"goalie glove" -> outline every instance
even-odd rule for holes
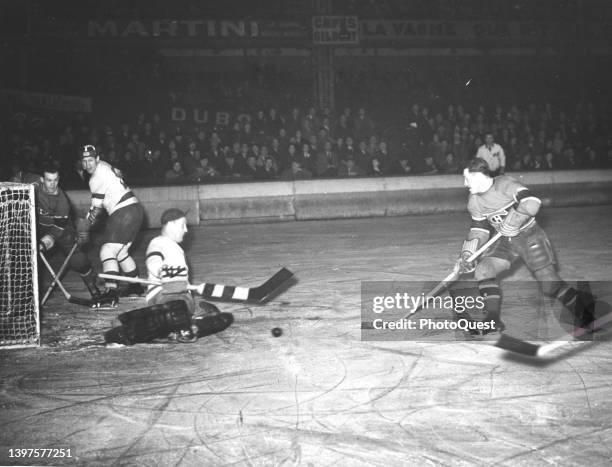
[[[527,214],[523,214],[519,212],[514,208],[510,208],[508,213],[499,227],[499,231],[503,236],[508,237],[513,237],[517,236],[520,232],[520,228],[528,222],[531,218],[531,216]]]
[[[473,254],[477,250],[478,244],[478,240],[479,239],[475,238],[470,240],[465,240],[463,243],[462,248],[458,262],[459,264],[459,269],[460,273],[465,274],[470,273],[474,271],[476,266],[474,262],[469,262],[468,260]]]
[[[51,249],[52,249],[55,244],[55,239],[52,235],[46,234],[40,239],[39,246],[40,251],[47,251]]]

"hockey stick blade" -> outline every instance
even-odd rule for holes
[[[495,346],[508,351],[531,357],[541,357],[546,355],[557,349],[562,347],[570,343],[576,342],[580,337],[603,330],[612,322],[612,312],[607,313],[591,323],[588,328],[583,328],[579,327],[574,329],[568,336],[568,340],[559,341],[538,345],[519,339],[510,336],[506,334],[502,334]]]
[[[520,354],[527,356],[533,357],[537,356],[541,345],[532,344],[532,343],[510,336],[506,334],[502,334],[498,341],[495,344],[495,346],[505,350]]]
[[[83,298],[75,297],[71,295],[68,299],[69,302],[75,304],[88,307],[92,307],[94,303],[92,300]]]
[[[257,303],[262,303],[271,298],[274,293],[280,291],[282,286],[287,283],[293,277],[293,273],[286,268],[282,268],[263,284],[254,288],[209,283],[205,283],[202,289],[201,286],[188,286],[193,290],[201,290],[201,296],[208,299],[215,300],[233,301]]]
[[[248,299],[249,301],[262,302],[268,298],[287,281],[293,277],[293,273],[288,269],[283,267],[263,284],[257,287],[250,289]]]

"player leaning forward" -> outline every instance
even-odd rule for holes
[[[571,323],[582,328],[588,326],[593,319],[594,298],[589,294],[575,289],[561,279],[556,270],[554,255],[545,231],[536,223],[535,217],[541,206],[541,200],[533,195],[530,190],[511,177],[504,175],[492,178],[487,162],[479,158],[472,160],[464,171],[465,186],[469,188],[468,210],[472,219],[471,228],[461,250],[461,263],[463,272],[474,271],[480,295],[484,297],[486,315],[485,320],[495,321],[495,331],[504,331],[504,325],[500,319],[501,297],[498,275],[509,269],[516,258],[521,258],[538,281],[544,293],[556,297],[570,314]],[[475,267],[465,260],[489,239],[489,225],[502,234],[500,239]]]
[[[151,240],[146,251],[146,263],[149,281],[161,284],[149,286],[146,295],[147,307],[130,311],[119,316],[122,325],[105,334],[106,341],[130,345],[141,342],[149,342],[156,339],[170,337],[181,342],[193,342],[199,337],[218,332],[228,327],[233,322],[233,316],[229,313],[221,313],[215,305],[202,301],[196,311],[194,298],[189,288],[189,270],[184,251],[180,245],[188,231],[185,214],[179,209],[174,208],[164,211],[161,217],[161,234]],[[201,295],[203,290],[194,291]]]
[[[135,261],[129,254],[129,250],[140,229],[143,218],[143,208],[133,193],[123,180],[119,172],[107,162],[101,160],[95,147],[91,145],[85,145],[81,154],[83,167],[90,175],[89,185],[91,192],[91,205],[86,218],[76,225],[82,242],[87,241],[90,228],[98,223],[105,209],[109,216],[106,222],[102,244],[99,254],[102,267],[104,273],[118,275],[120,270],[128,277],[138,277],[138,271]],[[106,290],[100,295],[100,304],[113,304],[117,302],[119,295],[116,281],[105,280]],[[143,291],[139,284],[130,284],[125,292],[126,295],[134,294],[141,295]]]

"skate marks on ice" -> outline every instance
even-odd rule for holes
[[[229,282],[239,277],[256,284],[280,266],[290,267],[300,282],[265,306],[219,305],[236,316],[236,322],[225,332],[185,345],[157,344],[110,350],[94,347],[62,352],[46,348],[0,353],[0,462],[6,464],[8,446],[73,447],[79,463],[90,465],[462,465],[605,464],[610,456],[612,410],[608,402],[612,371],[608,341],[541,368],[508,359],[502,350],[480,343],[360,342],[359,283],[380,271],[389,271],[380,280],[434,280],[445,271],[451,250],[464,230],[464,216],[443,215],[421,218],[418,224],[411,218],[255,225],[246,232],[242,226],[209,226],[191,240],[195,271],[207,271],[197,278]],[[609,240],[585,231],[586,239],[577,241],[556,218],[550,215],[554,243],[587,244],[592,251],[600,247],[605,262]],[[608,280],[603,263],[590,269],[568,251],[561,251],[562,269],[576,274],[571,279],[594,270],[593,280]],[[609,232],[611,221],[583,208],[573,211],[572,219],[591,222],[590,229]],[[284,334],[276,339],[270,333],[271,327],[282,327]],[[517,307],[530,299],[527,293],[517,299]],[[420,239],[426,239],[427,253],[418,248]],[[90,319],[78,312],[76,321]]]
[[[44,373],[26,373],[3,379],[1,394],[3,445],[13,444],[14,439],[38,439],[41,443],[79,447],[80,459],[94,465],[122,464],[139,465],[220,465],[339,464],[364,465],[408,465],[428,460],[434,464],[511,464],[515,459],[538,463],[603,459],[609,452],[591,439],[610,440],[610,414],[606,404],[610,378],[611,358],[600,356],[578,357],[535,372],[525,366],[499,361],[497,349],[471,344],[427,344],[367,343],[357,348],[350,339],[340,340],[329,324],[316,321],[291,322],[280,339],[268,334],[270,323],[262,320],[249,327],[241,327],[227,339],[180,346],[137,346],[110,352],[91,348],[69,368],[63,361]],[[85,360],[96,360],[99,368],[90,370]],[[257,355],[245,364],[245,355]]]

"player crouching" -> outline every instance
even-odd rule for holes
[[[39,248],[42,253],[58,248],[66,255],[77,241],[76,230],[70,217],[71,205],[65,193],[59,186],[60,177],[58,167],[52,164],[43,166],[42,176],[35,186],[37,214],[37,234],[39,238]],[[79,273],[92,298],[96,299],[100,293],[96,284],[96,276],[89,258],[80,245],[74,251],[69,260],[70,267]]]
[[[189,271],[184,252],[180,244],[188,230],[185,215],[181,210],[172,208],[165,211],[161,217],[161,234],[151,240],[146,251],[146,263],[149,279],[154,282],[161,282],[161,285],[149,285],[146,296],[147,307],[123,313],[119,317],[122,325],[113,329],[105,334],[105,340],[109,343],[113,342],[128,345],[139,343],[150,342],[156,339],[167,338],[181,342],[194,342],[198,338],[224,330],[233,322],[233,315],[229,313],[221,313],[215,305],[205,302],[200,302],[200,309],[196,311],[194,297],[188,289]],[[202,294],[202,289],[196,292]]]
[[[562,321],[577,327],[587,327],[594,319],[594,297],[587,292],[579,291],[567,284],[557,273],[555,257],[549,240],[545,232],[537,223],[535,217],[541,206],[541,201],[531,193],[529,189],[513,178],[505,175],[492,177],[487,164],[483,159],[477,158],[472,160],[464,171],[464,182],[470,193],[467,207],[472,219],[471,227],[460,254],[461,269],[463,273],[473,272],[478,285],[478,292],[484,300],[485,310],[485,321],[494,321],[494,331],[502,332],[505,327],[500,318],[501,306],[501,293],[498,276],[509,269],[516,259],[521,258],[539,283],[544,293],[557,298],[563,306]],[[491,248],[475,266],[466,260],[489,239],[490,227],[503,235]]]

